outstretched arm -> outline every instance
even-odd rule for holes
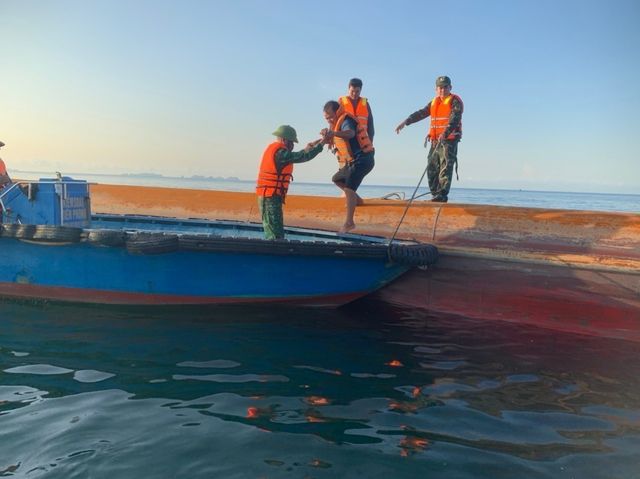
[[[320,139],[310,143],[301,151],[295,152],[283,149],[279,150],[276,155],[276,165],[278,169],[280,169],[290,163],[301,163],[309,161],[319,154],[323,148],[323,144],[319,143],[323,140]]]
[[[410,115],[402,122],[397,126],[395,130],[398,135],[404,127],[422,120],[429,116],[431,102],[429,102],[425,108],[418,110]]]

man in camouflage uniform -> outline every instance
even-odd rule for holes
[[[398,134],[406,126],[417,122],[431,116],[431,125],[425,142],[430,141],[431,145],[428,157],[427,174],[430,191],[433,197],[431,201],[447,203],[455,165],[457,171],[457,149],[462,134],[461,121],[463,110],[462,100],[456,95],[451,93],[451,79],[446,76],[441,76],[436,79],[436,97],[428,103],[426,107],[415,112],[397,126],[396,130]],[[447,117],[437,117],[433,114],[436,108],[443,108],[436,111],[444,111],[448,113]]]
[[[288,125],[281,125],[272,134],[278,139],[269,146],[263,155],[260,167],[256,189],[258,196],[258,203],[262,219],[265,238],[269,240],[285,238],[283,211],[283,206],[290,181],[292,181],[293,165],[309,161],[317,156],[323,149],[323,138],[308,143],[302,151],[293,152],[294,144],[298,142],[296,130]]]

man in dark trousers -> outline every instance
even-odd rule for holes
[[[356,192],[363,179],[374,168],[374,148],[368,136],[366,128],[357,122],[356,118],[351,114],[346,112],[337,101],[330,101],[324,104],[323,115],[329,126],[320,132],[324,141],[328,143],[338,160],[339,170],[333,175],[332,180],[345,194],[346,204],[346,211],[345,222],[338,232],[345,233],[352,230],[356,227],[354,220],[354,214],[357,205],[362,204],[362,200]]]
[[[432,201],[446,203],[452,182],[453,170],[457,163],[457,148],[462,135],[462,126],[461,121],[463,110],[463,103],[460,97],[451,93],[452,86],[449,76],[441,76],[436,79],[436,96],[428,103],[426,107],[413,113],[396,127],[397,134],[406,126],[415,123],[427,117],[431,117],[430,127],[428,132],[426,141],[430,141],[431,145],[428,157],[427,173],[429,186],[432,196]]]

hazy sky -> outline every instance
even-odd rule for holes
[[[376,166],[365,184],[415,184],[426,165],[426,150],[421,146],[429,121],[417,122],[396,136],[395,125],[433,98],[435,77],[444,73],[452,78],[454,91],[464,100],[463,137],[459,150],[460,187],[528,188],[640,193],[640,3],[636,0],[590,1],[346,1],[62,0],[0,0],[0,139],[8,145],[0,151],[9,169],[101,173],[152,172],[175,176],[207,175],[254,179],[261,154],[278,124],[289,123],[297,129],[301,147],[323,128],[322,104],[345,93],[349,77],[363,78],[363,95],[370,99],[375,121]],[[326,151],[311,162],[296,167],[295,181],[328,182],[338,163]]]

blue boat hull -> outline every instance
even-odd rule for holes
[[[338,306],[377,290],[414,266],[433,264],[438,251],[431,245],[388,243],[382,238],[354,235],[338,235],[332,232],[287,227],[285,240],[265,240],[262,225],[234,221],[202,220],[130,215],[91,215],[89,189],[86,182],[61,176],[53,179],[15,183],[0,192],[0,209],[4,223],[0,225],[0,295],[15,297],[103,304],[151,305],[277,302],[321,306]]]
[[[132,254],[125,248],[97,246],[84,242],[68,244],[47,244],[10,238],[0,238],[0,295],[6,296],[89,303],[145,305],[277,302],[318,306],[338,306],[363,296],[383,286],[408,270],[409,266],[390,263],[381,259],[282,255],[200,251],[177,251],[160,254]]]

